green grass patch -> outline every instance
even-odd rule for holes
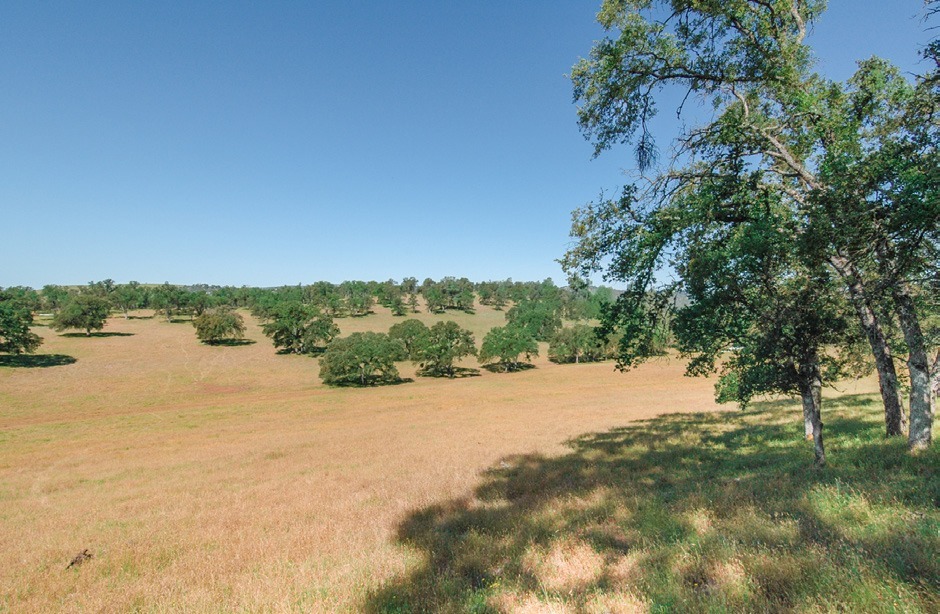
[[[940,612],[940,455],[935,448],[910,456],[902,440],[885,441],[879,404],[871,396],[845,396],[826,403],[827,468],[815,469],[810,442],[803,441],[800,407],[790,402],[763,403],[743,412],[669,415],[606,432],[586,435],[570,442],[571,452],[557,457],[530,455],[507,458],[485,473],[473,496],[416,510],[400,524],[398,539],[422,558],[412,571],[369,595],[364,606],[370,612],[497,612],[560,604],[576,612],[631,610],[705,612],[790,611]]]

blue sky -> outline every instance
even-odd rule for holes
[[[570,211],[595,198],[602,189],[616,190],[633,161],[628,147],[591,159],[592,147],[578,132],[568,71],[603,33],[593,19],[600,2],[408,2],[7,2],[0,4],[0,220],[0,286],[86,283],[91,280],[262,285],[456,275],[474,279],[565,280],[555,260],[567,249]],[[913,72],[921,70],[916,53],[930,38],[922,20],[922,0],[830,0],[830,9],[811,35],[823,72],[836,79],[850,76],[856,60],[876,53]]]

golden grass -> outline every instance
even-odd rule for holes
[[[482,373],[459,381],[416,377],[411,365],[401,365],[402,377],[415,377],[412,383],[381,388],[333,389],[320,384],[316,359],[278,354],[249,316],[246,336],[257,343],[233,348],[199,345],[190,324],[115,317],[104,330],[130,335],[86,338],[58,336],[46,328],[34,329],[45,338],[39,353],[74,356],[76,363],[45,368],[0,368],[0,611],[356,611],[366,595],[421,564],[419,553],[396,539],[397,527],[412,511],[465,495],[477,485],[483,471],[511,455],[561,453],[563,442],[584,432],[599,431],[666,412],[714,411],[711,382],[683,377],[680,360],[660,360],[625,375],[615,372],[612,364],[555,365],[546,361],[544,347],[535,369],[513,374]],[[599,573],[600,563],[584,545],[574,540],[532,559],[533,573],[550,587],[579,587]],[[503,313],[483,307],[475,314],[416,315],[428,324],[450,318],[475,332],[478,345],[489,328],[503,324]],[[338,320],[344,334],[360,330],[385,330],[400,319],[379,308],[373,316]],[[625,593],[593,599],[590,611],[636,611],[645,601]],[[536,603],[526,596],[517,605],[521,611],[566,611],[565,604]],[[627,560],[613,563],[619,581],[629,581],[632,562]],[[70,559],[87,547],[94,558],[66,572]],[[733,565],[716,573],[734,583],[737,571]],[[710,520],[704,515],[690,520],[706,532]]]

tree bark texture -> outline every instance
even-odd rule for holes
[[[814,448],[814,464],[818,467],[823,467],[826,463],[823,436],[823,424],[821,420],[821,396],[822,380],[818,363],[801,365],[799,371],[800,391],[804,414],[804,422],[809,422]]]
[[[860,323],[866,335],[874,357],[885,414],[886,436],[902,436],[905,424],[905,418],[900,399],[898,378],[890,348],[880,323],[866,296],[866,292],[856,268],[844,257],[832,257],[831,262],[847,285],[852,303],[855,308]]]
[[[925,340],[909,289],[905,283],[898,283],[892,289],[900,325],[909,351],[908,364],[910,380],[910,421],[908,443],[910,449],[921,449],[930,446],[932,439],[933,410],[931,401],[932,393],[931,375]]]

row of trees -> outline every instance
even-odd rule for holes
[[[367,385],[399,382],[400,378],[395,362],[409,360],[419,367],[418,375],[453,378],[463,370],[456,366],[457,362],[471,355],[476,356],[481,363],[496,362],[506,370],[518,369],[520,355],[524,355],[527,360],[538,355],[538,344],[522,330],[510,326],[494,328],[486,335],[478,352],[473,334],[452,321],[439,322],[430,327],[415,319],[409,319],[391,327],[388,333],[369,332],[352,334],[347,337],[335,339],[327,347],[320,360],[320,375],[325,383],[336,385]]]
[[[159,285],[144,285],[134,281],[120,285],[109,279],[93,282],[81,287],[46,285],[39,291],[23,287],[8,288],[5,292],[16,298],[18,304],[32,312],[43,312],[56,315],[77,296],[92,296],[105,300],[110,307],[128,317],[133,310],[151,309],[169,321],[179,317],[194,318],[216,307],[249,308],[257,317],[266,318],[283,303],[299,303],[317,308],[333,318],[368,315],[377,301],[399,316],[418,312],[422,303],[430,313],[442,313],[447,310],[459,310],[472,313],[477,296],[480,303],[502,308],[511,303],[527,301],[548,301],[562,306],[566,318],[598,318],[601,303],[613,301],[614,291],[603,287],[593,291],[556,287],[550,279],[542,282],[514,282],[510,280],[474,284],[466,278],[447,277],[439,281],[427,279],[421,284],[412,277],[399,282],[392,280],[381,282],[347,281],[337,285],[328,282],[273,288],[259,288],[199,285],[186,287],[167,283]]]
[[[598,19],[609,33],[572,71],[581,128],[599,153],[622,142],[634,145],[640,177],[615,198],[604,198],[573,213],[572,237],[577,241],[562,260],[566,270],[579,277],[604,269],[606,278],[627,284],[627,290],[604,316],[605,328],[622,332],[618,355],[620,367],[629,368],[650,355],[663,317],[674,318],[677,345],[690,360],[690,375],[719,371],[718,398],[743,403],[762,393],[798,393],[803,400],[806,434],[813,439],[817,465],[825,464],[820,407],[822,386],[868,362],[878,371],[888,437],[907,431],[911,449],[930,445],[936,392],[940,382],[940,335],[938,331],[940,212],[937,140],[940,114],[937,43],[925,49],[926,72],[910,81],[886,61],[877,58],[861,61],[853,78],[838,83],[814,71],[814,58],[804,38],[826,3],[816,0],[748,0],[720,3],[633,0],[604,2]],[[671,89],[680,93],[679,114],[702,108],[674,143],[674,157],[659,166],[650,121]],[[900,396],[902,378],[894,361],[906,355],[910,424],[906,424]],[[679,281],[660,285],[656,278],[668,260]],[[680,291],[690,302],[680,307],[669,300]]]
[[[516,371],[539,353],[538,338],[526,325],[534,320],[527,320],[523,323],[510,321],[505,326],[492,328],[484,337],[478,351],[472,333],[452,321],[438,322],[429,327],[417,319],[407,319],[391,327],[387,333],[357,333],[327,342],[320,361],[322,378],[325,383],[340,385],[368,385],[400,381],[395,362],[409,360],[419,367],[418,375],[453,378],[464,371],[455,364],[469,356],[477,356],[479,363],[507,372]],[[549,358],[555,362],[574,363],[598,361],[613,357],[615,344],[600,336],[594,327],[584,324],[563,328],[559,326],[544,337],[549,343]],[[539,303],[539,314],[544,307]]]

